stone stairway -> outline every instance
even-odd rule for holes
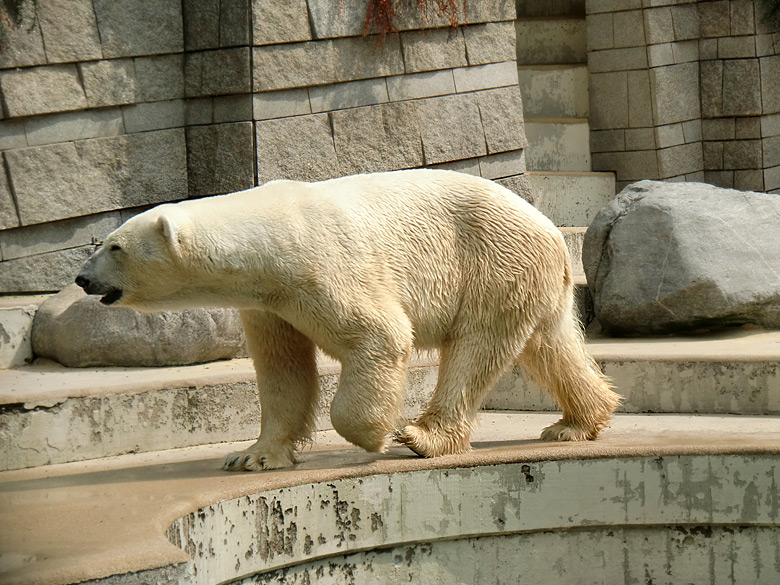
[[[518,0],[516,26],[518,79],[522,94],[527,137],[529,141],[526,159],[534,192],[534,204],[559,226],[578,227],[588,226],[595,215],[615,194],[614,176],[609,173],[595,173],[591,171],[588,118],[589,109],[584,0],[541,2]]]

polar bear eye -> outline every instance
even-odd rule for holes
[[[117,244],[112,244],[109,248],[110,251],[115,252],[121,251],[121,246]]]

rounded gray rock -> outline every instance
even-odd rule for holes
[[[103,306],[96,297],[87,295],[76,284],[69,286],[43,303],[34,318],[32,332],[32,345],[35,356],[52,359],[68,367],[113,366],[168,366],[192,364],[232,358],[246,355],[243,332],[238,313],[235,309],[210,308],[143,314],[127,308]]]
[[[641,181],[628,186],[607,206],[600,211],[586,232],[583,247],[583,264],[594,304],[595,315],[605,332],[614,335],[664,334],[710,330],[753,323],[768,328],[780,328],[780,196],[718,188],[709,184]]]

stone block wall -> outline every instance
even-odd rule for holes
[[[780,191],[780,65],[780,35],[763,22],[762,2],[751,0],[587,0],[588,62],[591,78],[591,150],[594,170],[616,172],[618,189],[637,179],[691,180],[740,189],[773,192]]]
[[[318,180],[353,173],[430,166],[453,168],[499,180],[522,195],[528,195],[523,148],[526,144],[515,60],[514,1],[470,2],[458,29],[448,28],[449,21],[431,12],[424,20],[414,8],[397,16],[398,34],[364,36],[365,0],[48,0],[38,3],[36,20],[28,12],[25,22],[11,30],[5,26],[0,62],[2,109],[0,129],[0,293],[55,291],[70,283],[95,243],[136,212],[158,203],[242,190],[275,178]]]

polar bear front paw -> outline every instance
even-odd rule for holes
[[[557,442],[576,441],[583,441],[595,439],[600,431],[605,425],[599,425],[595,428],[590,429],[565,423],[562,419],[542,430],[541,437],[541,441],[553,441]]]
[[[283,468],[292,466],[295,462],[292,456],[286,453],[272,453],[249,449],[245,451],[233,453],[224,458],[223,469],[229,471],[257,471]]]

